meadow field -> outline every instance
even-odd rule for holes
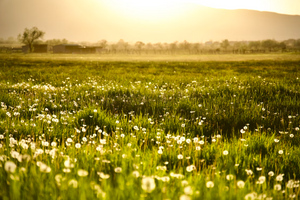
[[[300,54],[222,55],[133,55],[100,55],[0,54],[0,199],[107,199],[111,200],[134,199],[188,200],[193,199],[299,199],[300,195]]]

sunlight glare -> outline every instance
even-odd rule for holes
[[[233,0],[225,0],[227,1],[221,0],[189,0],[189,2],[191,2],[205,6],[209,7],[227,9],[245,9],[264,10],[268,10],[270,6],[265,0],[253,0],[249,1]]]
[[[171,18],[183,12],[182,5],[182,1],[178,0],[109,0],[111,1],[107,1],[108,5],[120,14],[126,17],[151,21],[155,21],[160,20]]]

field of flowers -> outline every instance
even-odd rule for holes
[[[0,199],[161,199],[165,200],[214,199],[298,199],[300,194],[299,184],[300,176],[300,60],[222,61],[185,62],[149,61],[111,61],[67,60],[12,58],[8,56],[0,56]]]

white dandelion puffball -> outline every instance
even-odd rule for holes
[[[206,187],[209,188],[213,188],[214,186],[214,182],[210,181],[209,180],[206,184]]]
[[[154,178],[150,177],[144,177],[142,180],[142,188],[145,192],[150,193],[154,190],[156,186]]]
[[[240,188],[244,188],[245,184],[245,182],[241,180],[237,182],[237,187]]]
[[[274,190],[279,191],[280,191],[282,187],[281,188],[281,184],[275,184],[274,186]]]
[[[78,176],[83,177],[89,176],[88,175],[88,171],[81,169],[80,168],[77,172]]]
[[[115,173],[121,173],[122,172],[122,168],[121,167],[117,167],[114,169]]]
[[[5,161],[5,166],[4,167],[5,171],[12,173],[14,173],[17,167],[15,163],[11,161],[7,161],[6,163]]]
[[[228,155],[229,152],[226,150],[224,150],[223,153],[223,155]]]

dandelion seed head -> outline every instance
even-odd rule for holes
[[[247,170],[245,170],[248,176],[249,176],[253,175],[253,171],[251,170],[245,169]]]
[[[67,142],[70,143],[74,142],[73,141],[72,138],[67,138]]]
[[[144,191],[148,193],[150,193],[154,190],[156,186],[154,178],[150,177],[143,177],[142,180],[142,184],[141,186]]]
[[[170,181],[170,177],[168,176],[163,176],[163,178],[162,176],[160,180],[164,182],[169,182]]]
[[[71,171],[71,169],[69,168],[64,168],[63,171],[65,173],[70,173]]]
[[[274,190],[279,191],[280,191],[282,187],[281,188],[281,184],[275,184],[274,186]]]
[[[41,172],[46,173],[50,173],[51,172],[51,168],[44,163],[39,161],[38,160],[37,165],[39,168]]]
[[[88,174],[88,171],[81,169],[80,168],[77,172],[77,175],[81,177],[85,177],[88,176],[89,172]]]
[[[224,156],[228,155],[229,152],[226,150],[224,150],[223,153],[223,155],[226,155]]]
[[[192,195],[193,194],[193,190],[191,186],[186,186],[184,189],[184,193],[187,195]]]
[[[265,176],[260,176],[258,179],[257,184],[263,184],[265,182],[266,178]]]
[[[253,200],[257,199],[257,193],[256,192],[252,192],[250,193],[248,193],[245,197],[244,196],[245,200]]]
[[[141,174],[137,171],[133,171],[132,174],[135,178],[138,178],[140,175]]]
[[[276,176],[276,181],[280,181],[279,182],[283,181],[283,176],[285,175],[282,174],[280,174]]]
[[[185,194],[182,194],[179,198],[179,200],[191,200],[191,197]]]
[[[114,169],[115,173],[121,173],[122,172],[122,168],[121,167],[117,167]]]
[[[161,149],[159,149],[158,152],[158,154],[161,154],[159,155],[163,154],[163,150]]]
[[[209,188],[213,188],[214,186],[214,182],[210,181],[206,182],[206,187]]]
[[[80,143],[76,143],[75,146],[75,148],[79,149],[80,147],[81,149],[81,144]]]
[[[78,186],[78,181],[74,179],[70,179],[72,180],[69,180],[68,185],[74,188],[77,188]]]
[[[270,176],[274,176],[274,172],[273,171],[269,171],[268,174]]]
[[[187,166],[186,169],[187,172],[192,172],[193,170],[197,170],[196,169],[195,165],[189,165],[191,166]]]
[[[237,181],[237,187],[240,188],[244,188],[245,184],[245,182],[241,180],[239,181]]]
[[[257,167],[256,170],[258,171],[262,171],[262,168],[261,167]]]
[[[10,161],[6,161],[4,167],[5,171],[9,173],[14,173],[16,170],[17,166],[14,162]]]
[[[97,172],[97,173],[101,179],[106,179],[110,178],[110,175],[109,174],[105,174],[102,172]]]
[[[229,182],[230,181],[234,179],[234,175],[230,174],[228,174],[227,176],[226,174],[226,178]]]
[[[286,185],[286,187],[291,189],[294,188],[295,182],[294,180],[289,180]]]

